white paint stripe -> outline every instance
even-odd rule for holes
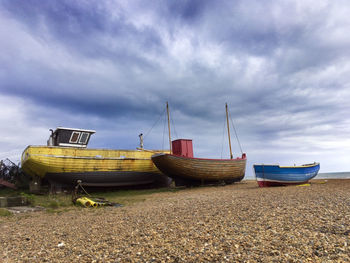
[[[31,154],[29,155],[30,157],[33,156],[45,157],[56,158],[75,159],[84,159],[103,160],[151,160],[151,158],[135,158],[117,157],[105,157],[93,156],[89,157],[81,156],[66,156],[54,155],[36,154]]]

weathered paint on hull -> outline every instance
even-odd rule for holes
[[[310,180],[316,176],[320,168],[320,163],[316,163],[312,164],[297,166],[290,166],[268,165],[253,165],[257,182],[260,187],[277,186],[282,186],[302,184],[306,183]]]
[[[133,185],[151,183],[164,176],[154,165],[151,160],[151,156],[156,152],[161,151],[124,150],[90,149],[86,149],[62,147],[36,146],[28,146],[22,154],[22,167],[23,171],[33,177],[38,177],[47,179],[47,180],[65,184],[75,185],[77,180],[81,180],[84,185],[116,186],[119,185]]]
[[[152,156],[152,160],[161,172],[175,179],[180,178],[192,181],[201,181],[205,182],[222,181],[234,182],[241,181],[244,177],[245,174],[246,160],[241,158],[235,159],[213,159],[191,158],[184,157],[168,154],[157,154]]]

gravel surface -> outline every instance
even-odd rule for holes
[[[0,217],[0,262],[30,262],[350,262],[350,180],[329,180],[324,184],[315,179],[310,186],[299,186],[264,188],[258,188],[256,181],[247,181],[223,187],[203,187],[183,190],[178,192],[158,193],[147,196],[145,201],[118,208],[95,208],[75,209],[57,214],[42,211],[16,215],[10,218]]]

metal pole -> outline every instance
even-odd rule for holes
[[[168,102],[166,102],[167,115],[168,123],[169,140],[170,152],[170,154],[172,154],[172,150],[171,137],[170,123],[169,110]]]
[[[229,146],[230,152],[230,158],[233,159],[232,149],[231,146],[230,131],[229,123],[228,114],[228,108],[227,103],[225,104],[226,112],[227,125],[228,133]]]

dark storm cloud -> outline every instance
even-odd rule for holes
[[[6,1],[6,0],[1,2],[5,9],[18,19],[21,20],[30,27],[34,29],[39,27],[43,22],[51,27],[56,28],[56,32],[61,32],[66,35],[70,33],[72,34],[69,36],[77,36],[80,34],[73,34],[80,31],[89,34],[100,31],[104,31],[106,27],[106,16],[102,15],[106,11],[102,5],[97,5],[91,6],[88,1],[42,1],[38,0],[18,1]],[[63,33],[62,29],[67,29]],[[73,25],[77,25],[74,29]],[[73,29],[77,30],[74,33]]]
[[[198,0],[192,1],[185,0],[181,0],[179,1],[171,1],[163,2],[167,5],[167,12],[168,10],[167,16],[178,18],[178,17],[187,22],[196,21],[202,15],[206,5],[208,4],[208,1],[202,1]]]
[[[153,33],[151,28],[136,29],[132,24],[126,22],[125,18],[122,14],[116,18],[109,18],[108,7],[102,4],[93,7],[89,2],[80,1],[73,3],[69,1],[55,2],[25,1],[20,6],[17,2],[7,1],[2,4],[10,14],[23,24],[33,37],[43,41],[45,45],[51,45],[52,40],[75,56],[87,57],[91,60],[102,61],[107,60],[112,64],[113,70],[121,77],[117,77],[107,83],[99,76],[76,72],[69,72],[64,69],[58,69],[47,68],[45,64],[29,62],[24,72],[19,72],[16,62],[10,65],[6,65],[7,77],[3,82],[2,91],[8,93],[26,97],[42,103],[48,104],[54,107],[65,107],[69,109],[76,109],[83,112],[91,111],[102,116],[121,115],[134,110],[141,111],[148,107],[147,100],[142,100],[144,108],[127,95],[135,90],[148,90],[150,83],[141,83],[135,78],[133,70],[141,70],[143,75],[155,75],[159,69],[148,60],[140,56],[143,52],[147,53],[156,51],[159,56],[162,51],[157,47],[161,44],[158,36]],[[104,88],[109,88],[109,94],[99,95]],[[91,79],[99,78],[100,82],[91,84]],[[139,92],[135,91],[136,97],[142,96]],[[53,62],[61,58],[52,57]],[[22,58],[18,57],[18,64]],[[111,39],[105,42],[105,38]],[[94,67],[94,63],[88,66]]]
[[[120,11],[117,16],[111,17],[110,12],[104,2],[76,1],[45,1],[31,0],[18,2],[10,1],[4,1],[3,5],[9,13],[28,27],[38,38],[49,39],[53,37],[56,41],[63,43],[67,49],[71,49],[86,56],[97,57],[104,57],[112,60],[118,58],[126,62],[130,60],[127,50],[118,50],[126,47],[128,43],[137,40],[137,46],[149,49],[157,49],[157,46],[161,44],[157,35],[149,28],[139,30],[134,26],[126,21],[122,8],[116,4],[115,9]],[[101,38],[106,36],[115,38],[114,44],[116,48],[107,45]],[[139,60],[134,63],[142,63]]]
[[[109,13],[107,6],[100,4],[92,7],[89,2],[83,1],[71,3],[66,1],[60,2],[49,2],[27,1],[22,5],[12,1],[8,1],[4,4],[7,10],[26,25],[38,38],[52,38],[66,48],[87,57],[112,61],[117,71],[121,72],[121,77],[117,80],[132,90],[137,83],[132,83],[134,77],[130,68],[136,65],[145,73],[161,79],[163,72],[157,65],[141,57],[134,49],[139,48],[147,53],[155,47],[159,56],[165,53],[159,36],[149,27],[140,30],[131,25],[122,14],[115,19],[107,18]],[[169,2],[168,6],[157,5],[158,9],[167,11],[161,21],[165,22],[169,17],[169,22],[164,24],[170,28],[180,25],[187,24],[194,26],[193,31],[197,28],[202,29],[201,22],[210,2],[179,1],[175,2]],[[169,88],[177,89],[187,92],[191,90],[210,90],[212,86],[219,86],[215,82],[216,76],[204,65],[197,65],[193,62],[190,69],[194,74],[186,76],[191,79],[185,84],[188,88],[184,88],[184,82],[180,83],[181,89],[177,85],[171,84]],[[245,36],[245,30],[241,32],[233,31],[229,34],[225,34],[231,28],[229,23],[225,28],[224,35],[234,34],[242,38],[236,37],[236,43],[242,43],[238,46],[246,46],[248,38],[253,43],[262,38],[256,32],[251,32]],[[208,85],[203,85],[204,81],[199,86],[191,83],[195,78],[204,80],[211,78],[212,82]],[[101,35],[110,37],[114,39],[115,45],[110,46],[101,39]],[[61,74],[54,72],[46,72],[50,79],[58,78],[62,79]],[[39,88],[40,94],[33,93],[33,97],[40,99],[44,90]],[[81,99],[82,106],[88,98],[82,94]],[[184,109],[184,101],[180,99],[178,107]],[[49,91],[44,97],[45,101],[53,94]],[[7,92],[16,92],[16,88],[8,87]],[[51,100],[58,101],[61,96],[54,95]],[[164,85],[164,79],[157,83],[151,85]],[[85,79],[90,76],[78,75],[77,78]],[[57,87],[62,92],[66,87]],[[195,96],[202,100],[199,92]],[[265,45],[269,44],[267,35]],[[37,90],[28,86],[28,90]],[[196,40],[190,44],[197,45]],[[68,97],[62,104],[70,100]],[[173,102],[177,105],[176,97]],[[123,9],[117,5],[116,9]],[[145,85],[148,90],[147,83],[140,85]],[[205,107],[201,109],[205,113]],[[45,70],[40,72],[45,74]],[[80,106],[76,102],[74,105]],[[44,23],[44,29],[41,28]]]

